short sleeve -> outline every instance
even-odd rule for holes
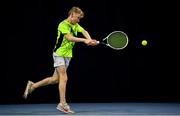
[[[77,32],[81,32],[85,29],[83,27],[78,24],[77,25]]]

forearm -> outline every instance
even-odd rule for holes
[[[85,38],[83,38],[75,37],[70,34],[66,34],[65,37],[66,38],[70,41],[75,42],[85,42]]]

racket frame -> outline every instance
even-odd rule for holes
[[[127,34],[125,32],[121,31],[114,31],[109,34],[108,35],[108,36],[104,38],[100,43],[100,41],[96,42],[99,44],[103,44],[113,49],[118,50],[124,49],[128,44],[129,40]],[[117,33],[118,32],[123,33],[125,36],[127,40],[126,45],[125,46],[120,48],[116,48],[110,45],[108,41],[109,35],[110,37],[113,33]],[[106,40],[107,43],[103,42]]]

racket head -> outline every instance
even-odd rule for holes
[[[112,32],[108,35],[106,39],[107,39],[107,42],[108,46],[116,50],[124,49],[128,44],[128,40],[129,42],[127,34],[122,31],[114,31]]]

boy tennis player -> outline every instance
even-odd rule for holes
[[[24,94],[24,98],[26,99],[30,93],[31,93],[36,89],[39,87],[51,84],[55,84],[58,83],[59,93],[60,100],[58,106],[57,104],[57,109],[65,113],[74,113],[73,109],[72,111],[66,100],[66,86],[68,78],[67,73],[68,72],[66,72],[69,65],[69,63],[73,55],[72,50],[74,46],[75,42],[82,42],[88,45],[94,46],[97,44],[96,40],[92,39],[88,32],[82,27],[81,27],[79,23],[80,19],[82,19],[84,15],[83,11],[78,7],[74,7],[76,6],[72,7],[68,13],[68,17],[59,24],[58,27],[57,39],[53,54],[54,62],[54,68],[55,66],[54,74],[50,77],[48,77],[40,81],[36,82],[28,81],[27,84]],[[85,38],[81,38],[77,37],[77,33],[80,32],[84,37]]]

